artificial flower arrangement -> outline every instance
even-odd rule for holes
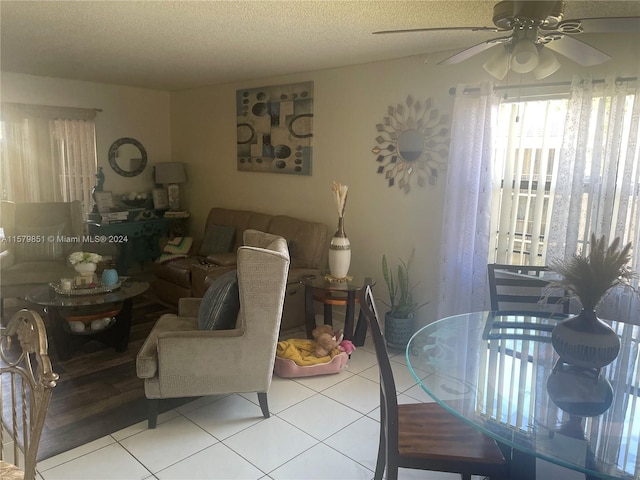
[[[69,257],[69,262],[73,265],[84,263],[92,263],[96,264],[102,260],[102,256],[98,254],[89,252],[73,252]]]

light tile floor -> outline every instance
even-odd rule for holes
[[[40,480],[126,480],[267,479],[324,480],[328,479],[365,480],[372,479],[377,455],[379,428],[379,391],[378,368],[372,343],[369,336],[365,344],[353,353],[347,368],[339,374],[297,379],[284,379],[274,376],[268,396],[271,418],[263,419],[255,393],[201,398],[161,415],[156,429],[149,430],[145,421],[40,462],[37,467]],[[407,369],[403,351],[390,354],[400,403],[432,401],[417,384]],[[459,475],[404,469],[400,469],[399,476],[402,480],[436,480],[459,479]],[[430,372],[422,372],[425,378],[429,379]]]
[[[156,429],[150,431],[144,421],[85,445],[40,462],[37,467],[41,480],[156,479],[168,480],[223,479],[372,479],[376,460],[379,429],[379,391],[377,362],[371,341],[367,337],[367,342],[353,353],[347,368],[339,374],[297,379],[284,379],[274,376],[268,398],[271,415],[270,419],[263,419],[255,393],[201,398],[161,415]],[[402,351],[391,356],[401,402],[429,401],[408,372]],[[429,473],[401,469],[401,479],[457,479],[456,475]]]

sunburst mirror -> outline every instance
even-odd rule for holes
[[[440,170],[445,169],[449,146],[450,120],[448,115],[441,114],[434,106],[434,101],[430,98],[424,102],[416,101],[410,94],[405,101],[405,105],[389,106],[388,111],[381,124],[376,125],[379,134],[376,138],[377,145],[372,150],[379,165],[376,173],[383,174],[389,187],[396,185],[407,194],[411,190],[412,177],[421,188],[427,183],[435,185]]]

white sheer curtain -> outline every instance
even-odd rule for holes
[[[495,129],[499,99],[494,93],[492,83],[485,83],[481,87],[465,85],[457,85],[453,114],[451,142],[446,187],[443,226],[440,249],[439,288],[437,312],[438,318],[460,313],[484,309],[490,229],[492,184],[491,166],[494,147],[493,136]]]
[[[18,202],[47,202],[81,200],[87,212],[91,206],[91,187],[95,183],[96,165],[95,122],[95,110],[2,103],[2,127],[0,165],[0,184],[2,188],[2,199]]]
[[[640,272],[640,166],[638,140],[640,136],[640,89],[636,83],[616,82],[615,75],[609,75],[604,82],[595,82],[588,78],[574,78],[572,83],[555,193],[553,199],[550,236],[547,253],[547,262],[555,258],[562,258],[578,252],[587,244],[591,231],[598,236],[606,235],[609,240],[619,236],[623,244],[633,242],[631,269]],[[627,290],[613,290],[597,310],[600,317],[640,324],[640,304],[638,296]]]

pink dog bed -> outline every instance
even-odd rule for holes
[[[274,368],[274,373],[278,376],[284,378],[306,377],[311,376],[331,374],[338,373],[345,368],[349,358],[346,352],[342,352],[333,357],[329,362],[314,365],[304,366],[299,366],[292,360],[276,356]]]

